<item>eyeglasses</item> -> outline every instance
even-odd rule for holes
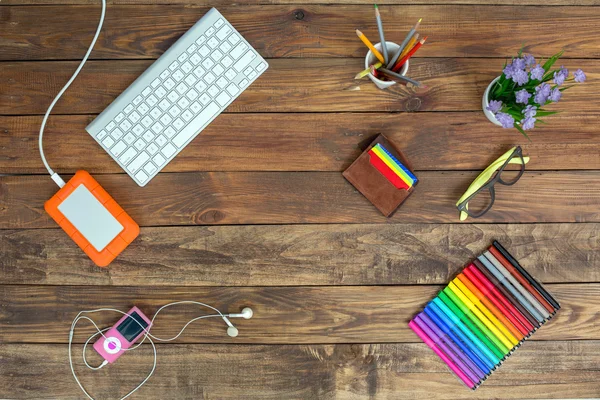
[[[525,170],[525,164],[529,161],[529,157],[524,157],[520,146],[512,148],[496,160],[481,173],[471,184],[467,190],[458,201],[456,205],[460,213],[460,220],[463,221],[469,216],[476,218],[480,217],[490,210],[495,200],[495,193],[494,184],[499,183],[506,185],[514,185],[521,177]],[[477,210],[469,210],[469,201],[477,200],[480,206]],[[504,169],[510,164],[520,164],[520,171]]]

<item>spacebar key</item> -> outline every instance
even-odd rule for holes
[[[199,115],[194,118],[179,134],[172,139],[172,141],[176,146],[180,148],[192,137],[201,130],[204,126],[213,116],[219,112],[220,108],[212,101],[206,108],[201,111]]]

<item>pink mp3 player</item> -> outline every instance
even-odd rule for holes
[[[125,315],[96,342],[93,347],[105,360],[112,364],[145,333],[149,330],[152,324],[151,320],[146,317],[137,307],[134,307],[126,313],[129,315]]]

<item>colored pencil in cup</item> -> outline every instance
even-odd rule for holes
[[[356,29],[356,33],[359,38],[371,51],[380,62],[385,63],[385,60],[383,56],[373,45],[369,40],[360,30]]]
[[[362,71],[358,73],[355,77],[355,79],[360,79],[368,75],[371,71],[371,67],[369,67]],[[380,62],[377,63],[372,66],[373,67],[375,68],[373,69],[379,69],[383,64]]]
[[[385,38],[380,14],[379,9],[377,4],[374,4],[374,6],[376,17],[377,24],[380,38],[380,41],[382,48],[384,60],[384,63],[387,63],[389,59],[387,46]]]
[[[412,38],[407,45],[401,54],[399,58],[401,59],[402,58],[414,47],[419,37],[419,33],[415,33]]]
[[[418,28],[422,20],[422,17],[409,32],[397,51],[387,64],[387,69],[392,69],[399,57],[402,52],[407,45],[410,40],[413,36]]]
[[[402,75],[396,72],[389,70],[386,68],[380,68],[379,71],[380,71],[384,74],[396,80],[398,80],[410,83],[418,87],[422,86],[422,84],[421,83],[417,81]]]
[[[426,41],[428,37],[425,37],[418,42],[403,58],[399,59],[392,70],[396,72],[398,72],[406,61],[411,58]]]

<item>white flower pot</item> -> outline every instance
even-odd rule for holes
[[[489,95],[492,88],[495,84],[500,78],[500,76],[499,76],[493,80],[488,86],[485,91],[482,100],[482,108],[485,115],[491,122],[498,126],[502,126],[503,125],[499,122],[491,111],[487,110],[487,108],[489,105]]]
[[[396,81],[387,81],[381,80],[369,73],[368,76],[371,81],[374,82],[377,87],[381,89],[385,89],[396,84]],[[369,50],[365,57],[365,69],[378,62],[380,62],[370,50]],[[393,42],[386,41],[389,56],[392,57],[400,47],[399,45]],[[404,76],[407,72],[409,67],[409,60],[403,65],[403,66],[399,73]],[[381,43],[374,44],[374,46],[378,51],[382,52]]]

